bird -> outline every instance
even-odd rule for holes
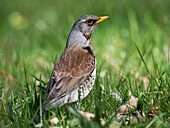
[[[62,54],[56,63],[53,70],[46,89],[44,101],[42,105],[42,109],[48,110],[49,109],[60,107],[68,103],[76,102],[80,100],[82,100],[89,94],[93,87],[95,81],[96,75],[97,62],[95,57],[91,43],[91,38],[94,31],[97,25],[103,21],[109,18],[109,16],[104,16],[100,17],[93,15],[85,15],[80,17],[79,17],[74,24],[69,34],[65,48]]]

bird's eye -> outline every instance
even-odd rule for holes
[[[86,21],[88,22],[87,23],[90,25],[92,25],[94,21],[91,19]]]

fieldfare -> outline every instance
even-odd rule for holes
[[[61,56],[56,63],[46,89],[45,99],[43,105],[42,103],[42,108],[45,109],[49,109],[59,107],[67,103],[75,102],[83,99],[88,95],[92,88],[93,87],[96,75],[96,67],[97,63],[96,60],[91,44],[91,37],[94,30],[99,23],[109,18],[108,16],[100,17],[99,17],[92,15],[85,15],[81,17],[77,19],[77,20],[74,24],[69,35],[66,46]]]

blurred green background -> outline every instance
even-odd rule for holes
[[[106,0],[108,1],[100,0],[87,0],[85,1],[77,0],[11,0],[0,0],[0,81],[0,94],[2,103],[7,105],[6,107],[2,106],[0,108],[1,109],[8,111],[8,101],[12,91],[16,96],[20,91],[24,92],[25,84],[30,80],[35,80],[31,75],[39,77],[41,75],[43,81],[48,82],[54,64],[61,54],[65,47],[68,35],[76,19],[83,15],[92,14],[90,15],[104,16],[108,16],[111,18],[98,25],[92,37],[92,45],[98,62],[98,66],[102,66],[100,74],[101,80],[106,73],[109,72],[113,78],[111,85],[116,84],[117,80],[121,74],[130,73],[135,76],[139,74],[147,77],[148,72],[139,55],[134,43],[136,43],[140,51],[151,74],[154,74],[156,78],[163,72],[168,69],[169,64],[170,44],[170,0]]]
[[[129,70],[135,69],[135,65],[141,64],[136,60],[138,56],[132,40],[136,42],[141,51],[148,61],[150,60],[148,54],[153,51],[154,56],[158,57],[160,62],[162,58],[167,58],[170,41],[170,28],[169,30],[170,22],[170,2],[167,0],[149,0],[151,1],[143,0],[109,0],[105,1],[101,0],[88,0],[84,1],[76,0],[71,1],[65,0],[52,0],[48,1],[42,0],[32,0],[28,1],[18,0],[13,1],[11,0],[0,0],[0,59],[1,57],[0,69],[9,72],[17,65],[27,64],[38,72],[40,67],[48,66],[48,59],[57,55],[59,56],[63,50],[69,33],[72,26],[77,18],[83,15],[90,14],[100,16],[108,15],[112,18],[104,22],[97,27],[93,35],[92,44],[97,58],[103,56],[100,60],[105,62],[105,66],[118,69],[122,66],[127,66],[122,68],[131,68]]]

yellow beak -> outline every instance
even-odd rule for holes
[[[95,22],[98,23],[99,23],[109,18],[109,16],[102,16],[104,17],[99,17],[101,18],[97,21]]]

